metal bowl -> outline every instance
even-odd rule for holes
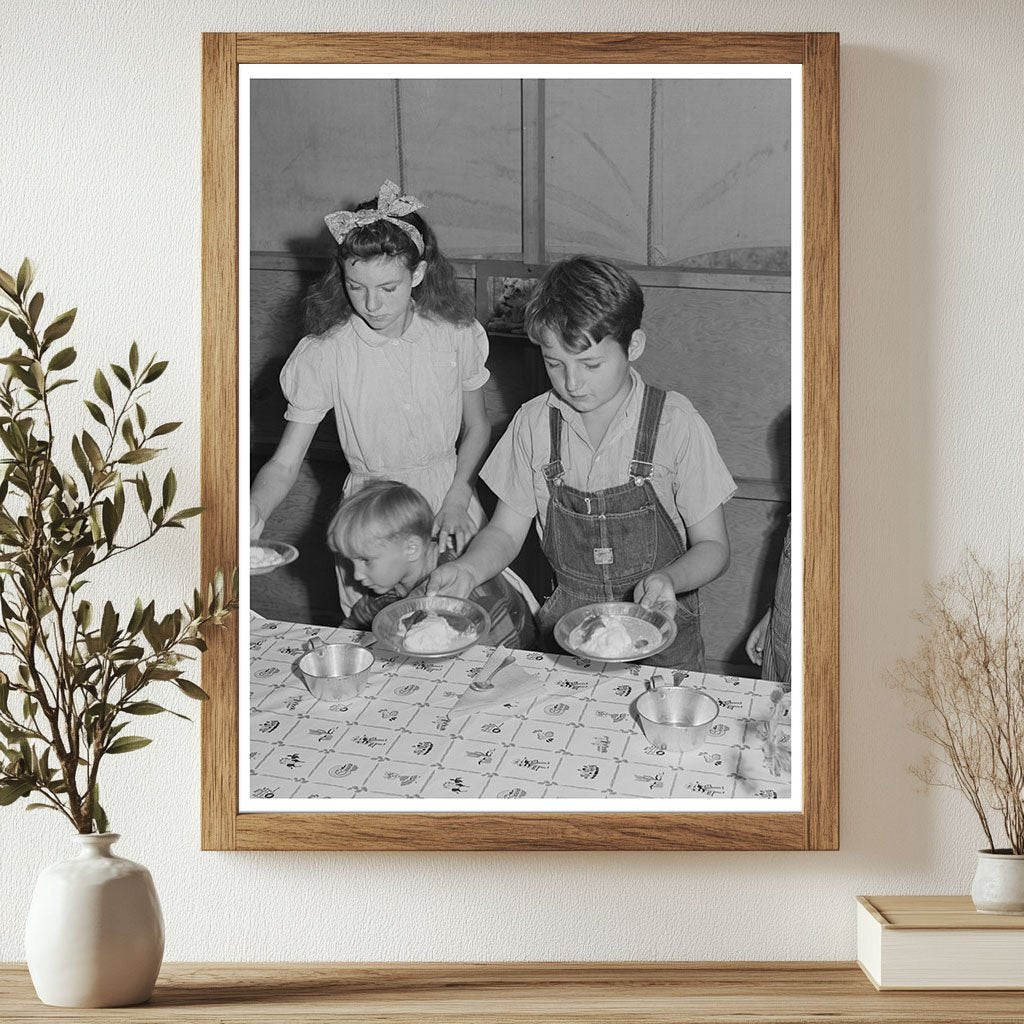
[[[705,692],[691,687],[673,686],[650,689],[641,694],[635,702],[635,709],[645,737],[658,747],[677,752],[693,750],[702,743],[710,727],[719,714],[719,706],[716,700]]]
[[[676,625],[674,619],[660,611],[646,608],[637,603],[627,602],[602,602],[584,606],[567,613],[559,619],[554,628],[554,639],[563,649],[580,658],[610,662],[629,662],[647,659],[666,649],[676,638]],[[661,638],[659,642],[629,655],[613,658],[597,655],[581,646],[574,646],[570,640],[572,633],[588,620],[596,617],[604,619],[617,618],[636,618],[652,624],[658,631]]]
[[[491,626],[490,617],[484,608],[472,601],[448,596],[435,595],[401,599],[381,610],[376,616],[372,624],[372,632],[383,645],[401,653],[418,658],[432,659],[450,657],[459,653],[480,642],[489,633]],[[425,652],[410,650],[405,646],[404,637],[410,619],[417,620],[428,614],[437,614],[448,620],[449,624],[459,632],[469,634],[453,648],[438,652]]]
[[[359,694],[366,683],[375,658],[367,648],[351,643],[317,645],[301,657],[298,666],[307,687],[313,696],[321,700],[336,700],[354,697]]]
[[[299,554],[298,549],[292,545],[282,542],[263,539],[250,543],[250,575],[261,575],[271,572],[295,561]],[[261,566],[254,566],[252,557],[254,549],[263,549],[271,551],[280,556],[280,560],[271,565]]]

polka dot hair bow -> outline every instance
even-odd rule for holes
[[[390,180],[386,180],[379,189],[376,209],[370,208],[353,211],[339,211],[326,215],[324,220],[333,237],[340,244],[353,229],[382,220],[395,225],[405,232],[413,242],[421,256],[426,248],[421,233],[411,224],[398,218],[422,208],[424,204],[413,196],[404,196],[399,194],[399,186]]]

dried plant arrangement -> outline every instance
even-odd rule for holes
[[[960,567],[942,579],[938,585],[927,587],[924,609],[915,616],[924,628],[915,657],[898,662],[894,680],[918,710],[912,728],[938,746],[938,755],[930,754],[911,770],[923,783],[959,789],[974,808],[991,851],[1024,854],[1024,561],[1008,558],[1005,572],[997,572],[981,564],[973,553],[969,553]]]
[[[134,342],[124,363],[96,370],[83,406],[96,426],[68,432],[66,412],[56,417],[52,397],[57,390],[79,382],[66,374],[77,361],[75,348],[57,343],[73,328],[76,310],[65,311],[44,328],[40,324],[44,294],[32,291],[34,271],[27,259],[15,277],[0,270],[0,327],[6,322],[16,336],[16,347],[0,360],[0,627],[0,806],[38,795],[29,808],[50,808],[65,815],[80,834],[109,830],[99,795],[100,768],[106,757],[136,751],[152,742],[149,737],[125,733],[131,722],[164,713],[186,718],[148,697],[157,687],[173,687],[190,698],[204,701],[208,694],[184,676],[204,647],[203,631],[225,622],[234,609],[237,577],[227,586],[222,572],[180,607],[159,615],[154,601],[140,598],[123,614],[109,600],[89,601],[89,576],[103,564],[121,560],[165,530],[180,529],[202,509],[174,507],[177,479],[170,468],[157,486],[141,467],[161,455],[160,439],[181,426],[178,422],[150,423],[141,403],[168,363],[141,357]]]

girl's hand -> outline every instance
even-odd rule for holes
[[[674,617],[676,606],[676,595],[673,582],[668,573],[656,572],[647,576],[638,583],[634,591],[634,600],[645,608],[658,610]]]
[[[754,627],[747,640],[745,647],[747,657],[755,664],[761,667],[763,660],[763,654],[770,614],[770,608]]]
[[[250,542],[255,541],[259,539],[264,529],[265,523],[255,504],[250,503]]]
[[[448,492],[434,520],[434,530],[437,536],[439,553],[452,549],[456,555],[460,555],[479,528],[468,514],[470,493],[468,488],[464,488],[465,494],[454,493],[457,485],[453,485],[452,489]]]

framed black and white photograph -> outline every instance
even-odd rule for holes
[[[811,849],[837,846],[838,538],[837,39],[802,35],[539,36],[204,36],[204,437],[204,520],[204,566],[238,560],[241,582],[238,630],[205,655],[212,697],[203,721],[204,847],[231,849]]]

